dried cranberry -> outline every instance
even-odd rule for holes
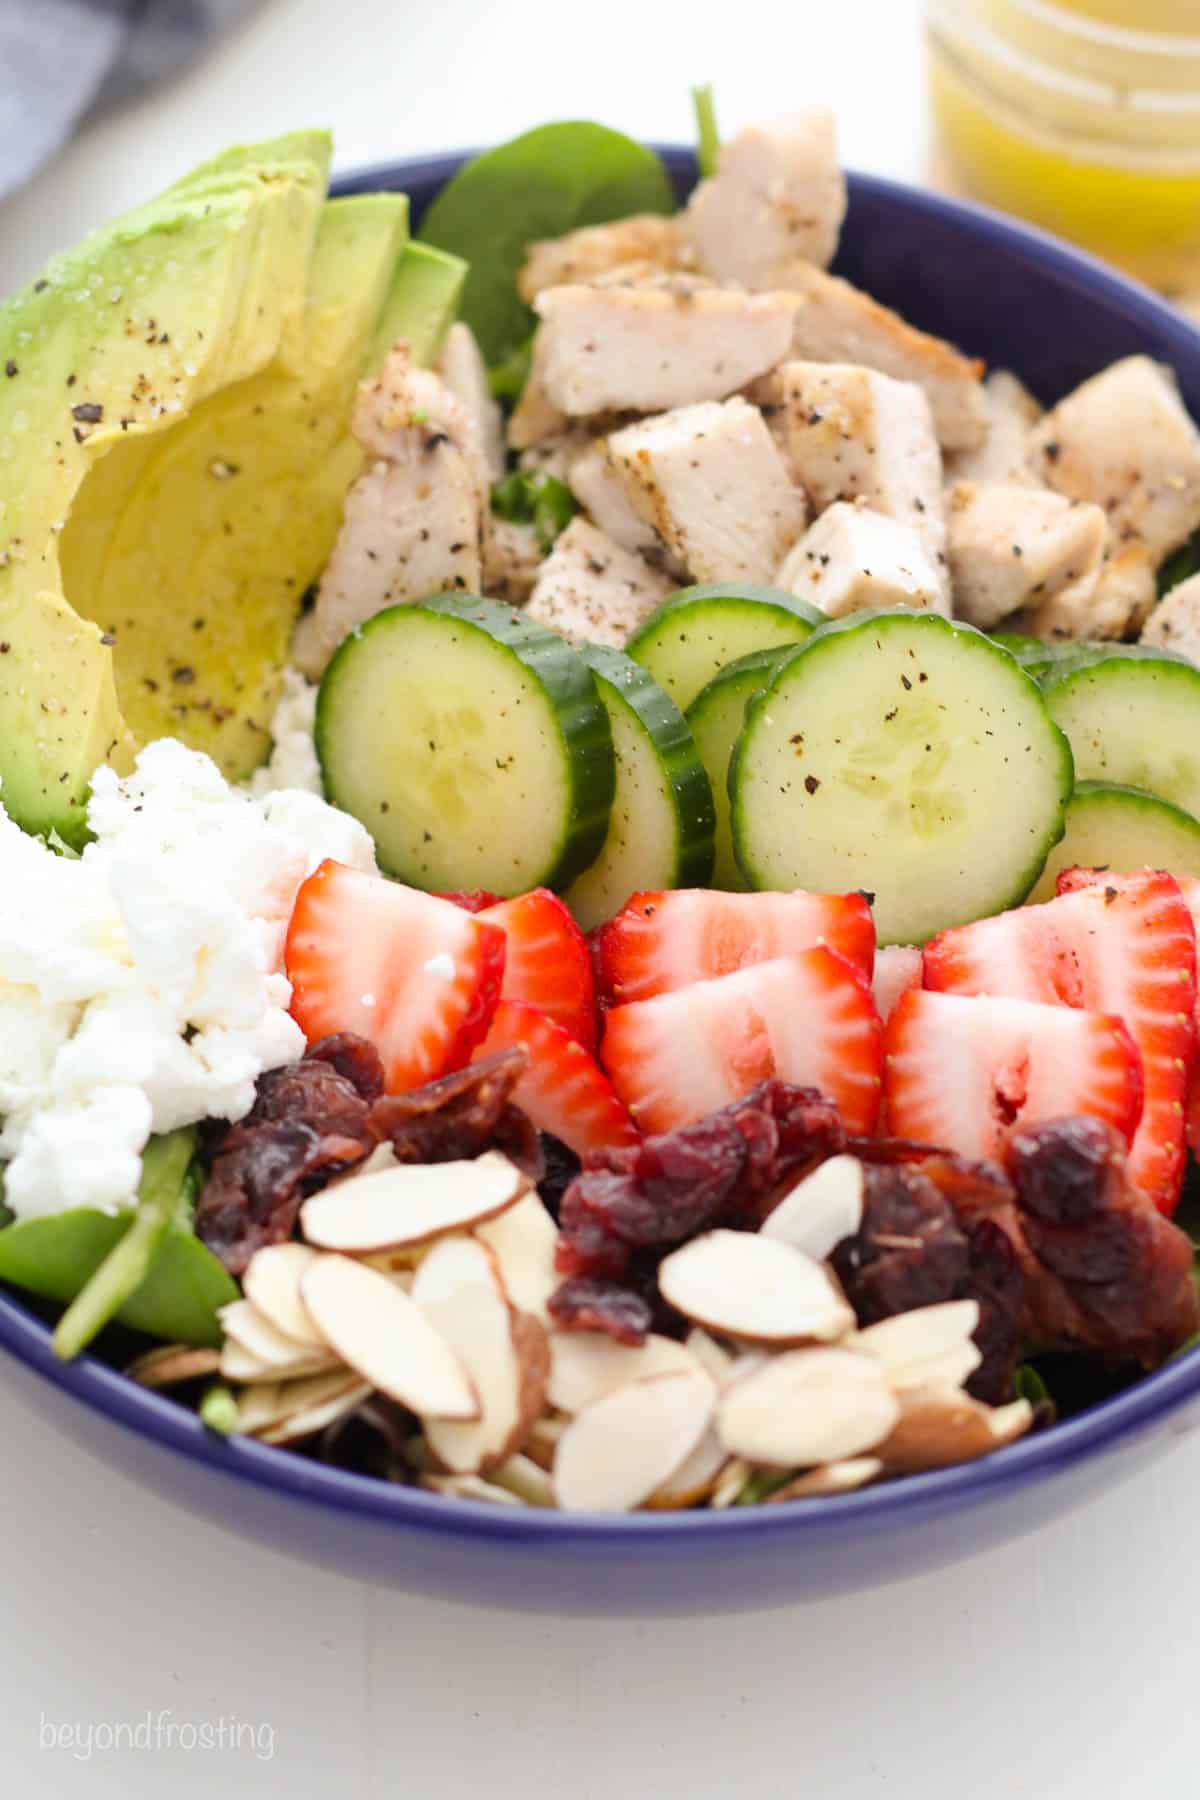
[[[964,1293],[979,1303],[980,1318],[972,1338],[981,1354],[981,1364],[965,1384],[969,1393],[987,1404],[1002,1404],[1012,1396],[1015,1371],[1023,1352],[1025,1309],[1025,1284],[1016,1251],[1006,1231],[992,1220],[983,1219],[971,1228],[969,1236],[969,1270]]]
[[[587,1278],[575,1278],[564,1281],[550,1298],[548,1309],[555,1324],[560,1330],[603,1332],[619,1343],[631,1346],[642,1345],[651,1326],[652,1310],[645,1298],[616,1282]]]
[[[537,1184],[540,1196],[557,1223],[565,1190],[580,1172],[581,1162],[577,1154],[555,1136],[543,1132],[541,1140],[544,1173]]]
[[[955,1296],[966,1283],[969,1267],[969,1246],[948,1200],[919,1169],[900,1164],[869,1167],[864,1170],[864,1203],[860,1231],[837,1246],[831,1259],[861,1325],[869,1324],[914,1308],[943,1301]]]
[[[306,1055],[306,1063],[326,1062],[332,1064],[366,1101],[373,1101],[384,1092],[384,1072],[378,1051],[369,1041],[350,1033],[328,1035],[309,1046]]]
[[[231,1128],[219,1143],[195,1211],[196,1232],[231,1273],[241,1275],[255,1252],[265,1245],[286,1241],[292,1234],[302,1198],[331,1175],[346,1170],[364,1157],[367,1149],[359,1139],[321,1134],[301,1119],[241,1123]]]
[[[519,1045],[407,1092],[384,1096],[374,1103],[371,1114],[373,1127],[380,1140],[389,1140],[399,1161],[424,1163],[475,1158],[492,1145],[515,1085],[527,1063],[526,1053]]]

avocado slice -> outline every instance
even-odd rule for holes
[[[77,498],[61,537],[64,583],[73,606],[114,638],[117,693],[125,719],[139,741],[170,733],[211,754],[230,778],[243,778],[269,752],[269,724],[302,594],[326,562],[336,537],[346,490],[361,466],[362,454],[349,433],[350,406],[407,233],[407,200],[401,195],[377,194],[332,201],[322,208],[296,356],[280,352],[267,368],[204,399],[168,432],[120,443],[95,467]]]
[[[425,367],[432,365],[456,316],[468,269],[465,260],[414,239],[406,245],[377,325],[368,365],[378,367],[397,340],[406,339],[413,364]]]
[[[24,827],[78,841],[90,772],[106,756],[125,763],[133,745],[118,710],[112,651],[101,627],[64,598],[61,548],[79,490],[115,449],[163,434],[208,396],[249,377],[274,359],[306,284],[327,176],[330,142],[318,134],[288,179],[260,180],[251,172],[210,191],[169,193],[121,218],[49,264],[44,275],[0,306],[0,641],[0,787],[7,810]]]

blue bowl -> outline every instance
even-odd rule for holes
[[[1200,1422],[1200,1351],[1191,1352],[1126,1391],[1055,1428],[972,1464],[830,1499],[715,1513],[574,1516],[453,1500],[348,1474],[250,1441],[217,1439],[180,1405],[140,1388],[90,1356],[65,1366],[53,1356],[48,1328],[19,1302],[0,1293],[0,1342],[12,1355],[7,1375],[41,1411],[57,1388],[61,1426],[92,1452],[198,1516],[220,1519],[244,1535],[360,1579],[477,1603],[553,1613],[656,1615],[737,1611],[867,1587],[946,1563],[1027,1532],[1145,1468]],[[851,177],[849,212],[837,265],[840,271],[915,322],[1020,375],[1047,402],[1118,357],[1142,351],[1175,367],[1191,411],[1200,415],[1200,333],[1156,297],[1056,241],[982,209],[870,177]],[[410,193],[416,218],[462,159],[446,154],[363,170],[340,183],[342,193],[393,187]],[[696,177],[692,154],[669,147],[663,152],[682,196]]]

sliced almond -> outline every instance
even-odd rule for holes
[[[301,1280],[301,1296],[317,1327],[347,1364],[371,1385],[422,1416],[465,1420],[479,1417],[479,1398],[467,1371],[418,1305],[381,1273],[341,1256],[321,1255]]]
[[[734,1355],[702,1328],[694,1325],[684,1341],[687,1349],[720,1386],[731,1372],[735,1359]]]
[[[320,1350],[329,1348],[319,1334],[300,1297],[300,1280],[314,1262],[316,1252],[301,1243],[288,1242],[265,1247],[256,1252],[246,1269],[242,1283],[244,1296],[276,1330],[295,1342]]]
[[[818,1261],[824,1261],[842,1240],[856,1234],[861,1228],[864,1194],[864,1174],[861,1162],[851,1155],[834,1155],[793,1187],[762,1224],[761,1235],[790,1244]]]
[[[137,1358],[126,1367],[125,1374],[140,1384],[152,1388],[167,1387],[216,1373],[220,1363],[220,1353],[213,1348],[178,1344],[159,1345]]]
[[[335,1367],[340,1359],[326,1342],[315,1348],[285,1336],[249,1301],[242,1299],[220,1308],[219,1317],[227,1338],[221,1353],[221,1372],[232,1380],[255,1379],[245,1372],[251,1365],[282,1380]]]
[[[710,1499],[710,1509],[715,1510],[724,1510],[735,1504],[754,1472],[749,1464],[739,1457],[729,1461],[714,1486]]]
[[[883,1469],[883,1462],[875,1457],[860,1457],[832,1462],[812,1470],[779,1487],[766,1497],[766,1505],[799,1498],[830,1496],[854,1490],[877,1478]]]
[[[854,1313],[823,1266],[791,1245],[756,1234],[717,1229],[696,1238],[666,1258],[659,1267],[659,1289],[666,1300],[693,1321],[715,1331],[748,1341],[781,1346],[836,1340],[855,1325]]]
[[[233,1338],[227,1338],[220,1353],[219,1371],[228,1380],[240,1383],[252,1383],[300,1379],[341,1368],[340,1359],[330,1351],[318,1352],[297,1347],[295,1357],[287,1363],[267,1362],[256,1356]]]
[[[711,1496],[730,1459],[711,1424],[695,1448],[668,1480],[655,1490],[645,1503],[647,1507],[656,1510],[677,1510],[697,1505]]]
[[[887,1319],[848,1336],[843,1345],[877,1357],[894,1391],[931,1385],[961,1386],[980,1366],[983,1356],[972,1338],[979,1321],[979,1302],[971,1299],[929,1305]]]
[[[343,1366],[333,1371],[299,1381],[257,1383],[244,1389],[238,1396],[239,1430],[248,1435],[259,1436],[283,1426],[294,1416],[308,1413],[350,1393],[355,1393],[355,1404],[366,1398],[368,1391],[354,1374]]]
[[[376,1252],[428,1241],[478,1224],[514,1205],[531,1186],[523,1172],[500,1152],[490,1151],[477,1159],[431,1164],[401,1164],[329,1187],[304,1202],[300,1214],[301,1228],[309,1244],[349,1254]]]
[[[475,1227],[475,1234],[494,1254],[510,1301],[520,1310],[537,1318],[549,1329],[548,1300],[563,1279],[555,1268],[554,1259],[559,1233],[554,1221],[537,1191],[532,1189],[507,1210]]]
[[[521,1497],[504,1487],[483,1479],[476,1475],[449,1475],[425,1472],[418,1477],[418,1485],[431,1491],[456,1497],[486,1501],[495,1504],[519,1507],[525,1503]]]
[[[626,1512],[638,1506],[667,1481],[699,1443],[712,1417],[716,1389],[708,1375],[698,1369],[660,1375],[620,1387],[578,1414],[565,1429],[557,1447],[553,1473],[558,1505],[567,1510]]]
[[[667,1373],[696,1371],[700,1366],[686,1346],[662,1336],[650,1334],[640,1347],[622,1345],[600,1332],[551,1332],[549,1337],[550,1365],[546,1396],[553,1408],[574,1415],[628,1383]]]
[[[839,1348],[795,1350],[769,1359],[763,1367],[728,1386],[721,1395],[717,1415],[717,1430],[728,1451],[754,1464],[787,1469],[802,1468],[857,1456],[870,1450],[888,1436],[900,1418],[900,1405],[889,1389],[882,1367],[873,1358]]]
[[[489,1478],[493,1484],[507,1489],[528,1504],[552,1509],[556,1504],[553,1484],[548,1472],[524,1454],[517,1453],[493,1469]]]
[[[470,1424],[425,1418],[425,1435],[433,1456],[449,1473],[463,1475],[486,1473],[518,1451],[545,1403],[545,1385],[549,1359],[545,1331],[538,1320],[509,1306],[491,1251],[473,1238],[450,1238],[435,1246],[417,1273],[412,1298],[470,1375],[480,1401],[479,1418]]]
[[[977,1458],[1020,1437],[1033,1423],[1033,1409],[1024,1398],[1001,1408],[990,1408],[951,1386],[940,1384],[910,1390],[899,1395],[900,1416],[892,1430],[879,1444],[876,1452],[889,1474],[912,1473],[949,1466]]]
[[[292,1411],[280,1422],[259,1432],[260,1441],[274,1446],[297,1442],[315,1435],[369,1399],[372,1390],[369,1384],[357,1381],[324,1399]]]

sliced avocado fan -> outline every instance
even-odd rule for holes
[[[211,753],[230,777],[244,776],[265,756],[279,673],[303,595],[332,549],[346,489],[362,464],[348,424],[356,384],[410,317],[434,348],[450,319],[463,267],[450,258],[438,273],[446,304],[440,319],[425,279],[406,278],[407,200],[374,194],[326,203],[329,138],[308,131],[222,154],[51,264],[43,277],[0,307],[0,663],[0,799],[24,828],[80,841],[89,777],[103,759],[125,768],[137,744],[168,733]]]

